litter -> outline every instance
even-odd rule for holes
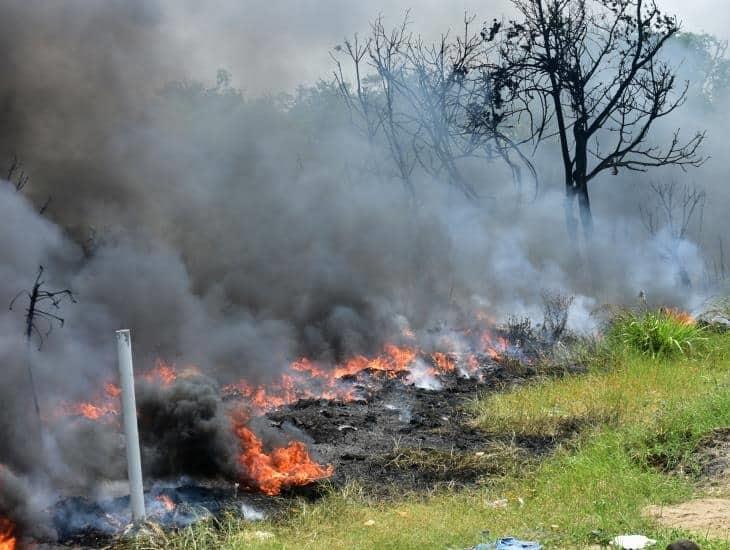
[[[510,537],[498,539],[495,543],[483,543],[476,546],[469,550],[516,550],[520,549],[525,550],[542,550],[542,547],[538,542],[526,541]]]
[[[625,550],[640,550],[652,546],[656,544],[656,540],[650,539],[642,535],[621,535],[614,538],[611,542],[611,544]]]

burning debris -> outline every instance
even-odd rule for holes
[[[448,425],[460,442],[483,442],[482,434],[466,434],[458,421],[450,419],[462,393],[499,380],[499,360],[524,354],[484,320],[476,320],[465,330],[441,330],[419,335],[410,331],[399,344],[388,343],[374,356],[357,355],[335,364],[303,357],[290,363],[275,381],[263,385],[244,380],[221,387],[195,366],[182,367],[158,359],[152,368],[136,375],[138,413],[144,475],[156,483],[166,479],[174,485],[187,477],[203,484],[234,483],[235,491],[225,491],[211,508],[221,510],[239,498],[257,494],[273,496],[332,477],[342,480],[361,459],[351,460],[338,441],[364,441],[374,433],[359,415],[366,411],[379,411],[385,429],[421,431],[424,426]],[[62,540],[72,540],[86,533],[110,536],[121,531],[129,520],[126,499],[99,501],[61,496],[54,515],[56,528]],[[96,397],[88,401],[62,402],[45,421],[50,431],[85,426],[111,434],[120,432],[120,388],[111,380],[103,384]],[[184,495],[176,490],[148,491],[145,498],[151,519],[169,526],[180,526],[196,520],[202,511],[186,512]],[[329,426],[325,432],[307,420],[311,409]],[[457,400],[425,412],[422,406],[442,401],[445,394]],[[388,454],[381,443],[375,443],[373,458]],[[123,479],[123,470],[119,470],[109,478]]]
[[[254,434],[252,430],[244,425],[240,425],[234,429],[241,443],[242,450],[238,460],[244,474],[250,481],[251,487],[268,495],[278,495],[283,488],[308,485],[315,481],[330,477],[334,470],[331,465],[321,466],[312,460],[303,443],[298,441],[291,441],[288,446],[277,448],[269,453],[265,453],[262,441]]]
[[[0,550],[15,550],[16,546],[15,529],[15,524],[10,520],[6,518],[0,517]]]

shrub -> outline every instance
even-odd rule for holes
[[[708,342],[704,329],[697,324],[691,316],[678,310],[663,308],[657,311],[648,311],[637,313],[631,311],[619,313],[610,324],[607,335],[607,342],[654,357],[669,357],[679,355],[688,355],[704,349]]]

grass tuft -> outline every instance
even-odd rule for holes
[[[693,318],[686,313],[671,309],[659,309],[661,310],[638,313],[631,311],[619,313],[612,321],[606,336],[606,341],[611,345],[618,346],[653,357],[663,357],[667,358],[682,355],[689,355],[706,350],[708,339],[704,329],[695,322]]]

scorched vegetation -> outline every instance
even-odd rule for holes
[[[705,549],[727,548],[727,532],[690,533],[656,524],[645,512],[647,505],[666,505],[702,495],[698,450],[709,435],[730,424],[730,335],[708,331],[702,353],[647,354],[639,342],[606,338],[575,344],[570,355],[584,362],[585,372],[537,379],[504,392],[488,393],[463,405],[471,413],[469,422],[486,433],[506,435],[514,440],[528,436],[558,437],[559,443],[544,460],[529,460],[511,445],[485,446],[465,454],[394,449],[395,466],[443,470],[457,476],[460,469],[475,468],[483,474],[475,485],[457,490],[444,484],[430,493],[394,491],[387,499],[373,494],[373,488],[353,481],[342,487],[329,487],[317,503],[302,499],[291,504],[284,514],[256,524],[239,520],[234,515],[204,523],[175,534],[159,534],[134,544],[140,548],[220,547],[225,548],[464,548],[495,536],[510,534],[540,540],[550,548],[579,548],[602,543],[618,532],[641,532],[659,540],[660,546],[682,535],[694,537]],[[646,311],[647,316],[662,317],[667,311]]]

